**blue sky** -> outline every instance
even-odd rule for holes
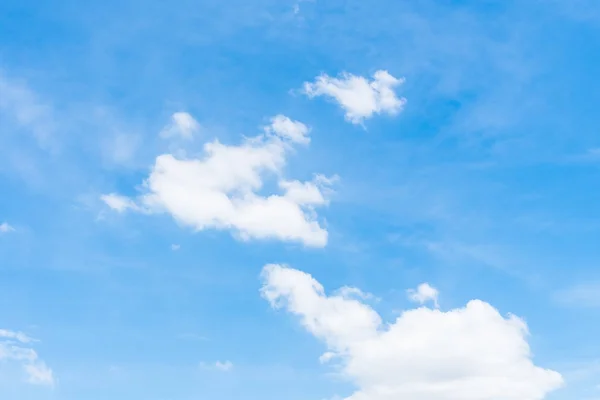
[[[134,399],[161,400],[222,399],[475,400],[600,399],[600,190],[600,138],[597,106],[600,102],[600,5],[591,0],[459,1],[257,0],[44,2],[3,0],[0,13],[0,398],[25,400]]]

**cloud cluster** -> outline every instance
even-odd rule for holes
[[[303,326],[313,335],[325,342],[328,350],[321,358],[321,362],[338,359],[341,373],[352,381],[358,389],[345,400],[395,400],[399,399],[424,400],[540,400],[563,384],[562,376],[557,372],[539,367],[533,363],[527,339],[528,331],[525,322],[516,316],[503,317],[492,305],[479,300],[472,300],[461,308],[444,311],[422,307],[403,312],[393,323],[385,324],[377,312],[357,298],[350,298],[343,295],[327,295],[322,285],[309,274],[281,265],[266,265],[263,270],[264,285],[261,293],[273,307],[284,308],[289,312],[300,317]],[[432,299],[434,291],[423,288],[410,293],[423,295],[416,300]]]
[[[212,229],[229,230],[242,239],[274,239],[299,242],[307,246],[322,247],[327,244],[327,231],[318,223],[315,208],[329,204],[327,196],[332,179],[317,174],[312,181],[304,182],[284,179],[283,172],[287,155],[294,145],[309,143],[309,130],[304,124],[279,114],[273,118],[262,134],[246,139],[239,145],[225,145],[216,140],[205,144],[203,157],[187,158],[170,154],[163,154],[157,157],[148,178],[144,181],[144,191],[136,200],[115,193],[105,194],[101,198],[109,207],[119,212],[129,210],[150,213],[167,213],[180,223],[198,230]],[[279,193],[267,195],[260,194],[268,177],[276,177]]]
[[[55,382],[53,372],[39,357],[37,353],[31,346],[36,341],[23,333],[2,329],[0,329],[0,361],[6,361],[18,363],[22,367],[26,377],[27,382],[34,385],[42,385],[53,386]]]
[[[346,119],[353,124],[359,124],[376,114],[383,114],[394,115],[400,112],[406,103],[406,99],[397,97],[394,88],[403,83],[404,79],[396,78],[384,70],[378,70],[373,76],[372,80],[347,73],[343,73],[337,78],[323,74],[317,77],[314,82],[304,82],[303,92],[311,98],[319,96],[325,96],[334,100],[344,109]]]

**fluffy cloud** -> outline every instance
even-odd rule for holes
[[[344,109],[346,119],[352,123],[359,124],[376,114],[383,114],[394,115],[400,112],[406,103],[406,99],[397,97],[393,89],[405,80],[396,78],[384,70],[379,70],[373,76],[373,80],[343,72],[339,78],[331,77],[325,74],[321,75],[313,82],[305,82],[303,89],[305,94],[311,98],[319,96],[325,96],[333,99]]]
[[[15,231],[15,230],[11,225],[6,222],[2,222],[4,223],[0,224],[0,234],[3,233],[7,233]]]
[[[191,139],[196,132],[200,129],[200,125],[189,113],[183,112],[177,112],[172,115],[170,124],[165,127],[160,133],[160,137],[165,138],[177,137],[178,136],[185,139]]]
[[[438,307],[438,301],[439,293],[437,289],[431,286],[427,283],[423,283],[418,286],[417,289],[408,289],[407,293],[411,301],[418,303],[422,305],[429,301],[433,303],[436,308]]]
[[[563,384],[560,373],[533,365],[527,340],[528,330],[524,321],[515,316],[504,317],[491,305],[479,300],[471,300],[464,307],[447,311],[423,307],[403,312],[393,323],[385,324],[377,312],[358,299],[326,294],[322,285],[308,274],[282,265],[267,265],[263,270],[264,285],[261,293],[273,307],[281,307],[300,317],[302,325],[313,335],[325,342],[328,352],[321,357],[321,363],[337,358],[342,373],[358,387],[356,391],[345,400],[395,400],[399,399],[424,400],[540,400]]]
[[[310,138],[308,135],[309,129],[302,123],[297,121],[293,121],[282,115],[277,115],[271,119],[271,124],[265,128],[266,132],[278,135],[293,142],[301,144],[310,144]]]
[[[130,210],[151,213],[168,213],[181,224],[200,230],[215,229],[233,231],[240,239],[273,239],[300,242],[307,246],[323,247],[327,241],[327,231],[321,227],[314,208],[328,204],[327,196],[333,179],[318,175],[311,181],[305,182],[284,179],[282,175],[287,155],[294,145],[309,143],[308,129],[304,124],[279,115],[274,117],[261,135],[246,139],[239,145],[226,145],[215,140],[204,145],[204,156],[199,158],[189,158],[166,154],[158,156],[150,174],[144,183],[144,192],[135,200],[114,193],[102,196],[102,200],[111,208],[119,212]],[[270,176],[278,179],[279,194],[263,195],[259,193],[263,187],[265,180]]]
[[[53,386],[55,381],[52,370],[40,359],[37,353],[31,346],[35,340],[20,332],[16,332],[4,329],[0,329],[0,361],[14,362],[20,365],[23,369],[26,382],[36,385],[44,385]]]

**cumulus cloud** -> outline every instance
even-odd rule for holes
[[[0,224],[0,234],[3,233],[7,233],[15,231],[14,227],[13,227],[9,224],[6,222],[2,222],[4,223]]]
[[[358,389],[345,400],[395,400],[399,399],[422,400],[540,400],[563,384],[562,376],[557,372],[539,367],[533,363],[530,348],[527,341],[528,330],[524,321],[514,315],[504,316],[488,303],[473,299],[463,307],[446,311],[422,307],[405,311],[392,323],[384,323],[378,313],[362,301],[337,295],[327,295],[322,285],[309,274],[281,265],[266,265],[263,270],[264,285],[261,294],[273,307],[282,308],[299,317],[304,328],[326,344],[328,352],[321,356],[321,362],[338,359],[340,372],[354,383]]]
[[[54,376],[52,370],[39,357],[37,353],[31,346],[35,341],[24,333],[0,329],[0,361],[12,362],[20,365],[23,370],[25,377],[25,381],[34,385],[42,385],[53,386],[55,382]]]
[[[111,208],[119,212],[130,210],[151,213],[167,213],[180,223],[200,231],[207,229],[229,230],[242,240],[257,239],[274,239],[299,242],[307,246],[323,247],[327,243],[327,232],[318,222],[315,208],[328,205],[328,196],[333,179],[317,174],[313,180],[305,182],[285,179],[283,173],[287,155],[294,145],[309,143],[308,128],[300,122],[279,115],[273,118],[262,134],[246,139],[239,145],[225,145],[216,140],[204,144],[204,155],[197,158],[189,158],[166,153],[157,157],[148,178],[144,181],[143,192],[135,200],[115,193],[102,196],[102,200]],[[270,176],[277,179],[279,192],[268,195],[260,194],[265,182]]]
[[[347,73],[343,73],[337,78],[323,74],[317,77],[314,82],[304,82],[303,92],[309,97],[325,96],[334,100],[345,110],[345,119],[354,124],[360,124],[366,119],[370,118],[375,114],[382,114],[395,115],[401,111],[406,102],[405,98],[397,97],[394,88],[403,83],[404,79],[396,78],[384,70],[378,70],[373,76],[372,80]]]
[[[171,117],[171,122],[160,132],[159,137],[165,138],[180,137],[186,139],[191,139],[195,133],[199,131],[200,127],[199,123],[187,112],[175,112]]]
[[[436,308],[439,306],[438,301],[439,293],[437,289],[431,286],[427,283],[423,283],[418,286],[417,289],[411,289],[407,290],[408,297],[412,301],[418,303],[422,305],[429,301],[433,303]]]

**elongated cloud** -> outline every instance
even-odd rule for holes
[[[422,307],[403,312],[393,323],[385,324],[377,312],[359,299],[340,295],[327,295],[322,285],[308,274],[282,265],[266,265],[263,270],[264,285],[261,293],[273,307],[282,308],[299,317],[304,328],[326,344],[327,352],[320,357],[321,362],[338,361],[341,372],[354,383],[358,389],[345,400],[540,400],[563,384],[560,373],[536,366],[533,362],[527,339],[528,331],[525,322],[516,316],[503,317],[492,305],[479,300],[471,300],[464,307],[447,311]]]
[[[373,80],[347,73],[343,73],[337,78],[322,74],[313,82],[305,82],[303,89],[305,94],[311,98],[325,96],[336,101],[345,112],[346,119],[353,124],[359,124],[376,114],[382,114],[395,115],[401,111],[406,102],[406,98],[399,98],[393,89],[403,83],[405,79],[399,79],[394,77],[386,71],[380,70],[373,75]]]
[[[281,114],[273,118],[262,134],[245,140],[239,145],[226,145],[215,140],[204,145],[204,157],[188,158],[166,153],[157,157],[148,178],[144,181],[144,192],[134,199],[114,193],[104,195],[100,198],[111,208],[119,212],[130,210],[148,213],[168,213],[180,223],[198,230],[214,229],[231,231],[240,239],[272,239],[299,242],[307,246],[321,247],[327,244],[327,231],[319,225],[315,209],[328,204],[327,196],[332,179],[317,174],[313,180],[304,182],[282,178],[288,152],[297,144],[309,144],[308,127]],[[277,178],[279,192],[266,195],[261,194],[265,181],[270,177]]]
[[[34,385],[40,385],[53,386],[55,382],[53,372],[38,355],[36,351],[31,347],[35,340],[23,333],[4,329],[0,329],[0,361],[12,362],[20,365],[23,370],[25,377],[25,381]]]

